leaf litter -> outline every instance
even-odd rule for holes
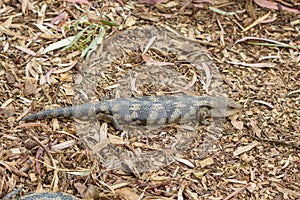
[[[30,191],[62,190],[85,199],[84,193],[79,191],[77,185],[82,184],[82,187],[94,186],[100,190],[94,193],[97,198],[124,199],[128,194],[147,199],[223,199],[227,198],[246,199],[296,199],[300,197],[299,190],[299,127],[299,80],[296,75],[299,70],[299,49],[293,47],[299,43],[299,4],[294,1],[277,2],[273,1],[253,1],[253,7],[254,16],[265,16],[269,12],[277,15],[276,20],[265,23],[261,20],[243,33],[244,27],[248,27],[258,19],[249,17],[249,11],[228,16],[217,15],[208,9],[204,2],[202,7],[196,6],[200,2],[167,4],[173,1],[151,1],[151,7],[146,2],[126,1],[102,1],[100,5],[90,1],[91,5],[85,1],[76,1],[82,3],[50,4],[46,6],[42,3],[26,1],[12,5],[8,2],[3,3],[6,7],[1,8],[0,41],[5,51],[1,52],[0,70],[1,104],[12,98],[13,100],[9,105],[16,111],[15,115],[1,118],[1,127],[0,168],[2,180],[0,190],[0,198],[23,185],[20,191],[22,195]],[[211,53],[223,75],[228,96],[242,102],[244,107],[238,119],[246,125],[244,129],[236,129],[229,124],[225,124],[224,135],[212,151],[210,157],[195,160],[192,152],[187,153],[185,159],[197,167],[191,168],[183,163],[178,162],[159,170],[141,174],[137,177],[119,172],[106,171],[78,142],[57,152],[49,151],[50,156],[44,154],[39,158],[42,162],[40,168],[42,179],[36,178],[37,172],[34,167],[34,157],[40,144],[36,141],[55,140],[62,144],[73,139],[72,134],[76,133],[74,126],[69,122],[59,122],[59,132],[51,132],[51,125],[44,121],[40,123],[18,124],[19,116],[25,113],[31,102],[33,111],[43,110],[45,106],[54,104],[69,105],[70,97],[63,94],[59,89],[65,82],[56,82],[39,84],[40,79],[52,68],[56,67],[64,73],[77,75],[78,71],[74,67],[65,71],[60,63],[70,63],[74,60],[66,56],[74,50],[53,49],[42,55],[38,54],[55,41],[69,37],[75,37],[78,32],[65,28],[63,24],[70,26],[76,23],[77,17],[93,11],[94,6],[101,6],[102,19],[108,22],[113,21],[120,25],[118,28],[104,25],[107,34],[126,28],[124,21],[130,16],[135,16],[134,25],[139,26],[152,23],[150,15],[155,16],[160,25],[167,24],[184,35],[195,39]],[[290,46],[253,46],[240,42],[234,45],[234,41],[245,40],[245,34],[280,42]],[[280,66],[276,68],[258,68],[254,70],[250,67],[243,66],[236,68],[224,61],[243,63],[258,63],[258,59],[263,57],[267,60],[270,55],[279,55],[278,59],[269,58],[270,62]],[[231,13],[246,7],[245,2],[211,1],[218,8]],[[27,77],[34,77],[36,89],[25,97],[23,95],[25,82]],[[65,16],[59,16],[65,11],[69,14],[68,19],[60,25],[51,27],[46,24],[57,16],[63,21]],[[80,171],[80,169],[90,170],[90,175],[77,173],[66,175],[63,170]],[[51,156],[57,167],[50,171],[46,164]],[[273,106],[273,109],[266,109],[265,103],[253,103],[253,99],[259,99]],[[7,80],[6,73],[11,73],[18,81],[14,83]],[[111,190],[116,184],[125,190],[118,193]],[[44,61],[34,60],[33,54],[37,54]],[[156,184],[152,177],[162,177]],[[213,162],[203,163],[207,158],[212,158]],[[36,14],[38,10],[43,15],[40,19]],[[222,24],[223,32],[220,36],[220,25],[217,21]],[[75,45],[73,49],[85,49]],[[225,49],[228,57],[223,57]],[[166,19],[167,15],[176,17]],[[225,45],[221,44],[221,35]],[[39,140],[33,139],[32,134]],[[25,66],[28,62],[32,66]],[[143,14],[149,12],[149,16]],[[33,144],[33,148],[28,148]]]

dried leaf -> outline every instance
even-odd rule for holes
[[[204,159],[199,162],[201,167],[201,168],[205,168],[207,166],[214,164],[214,161],[212,157],[207,157],[209,158]]]
[[[233,115],[229,117],[231,119],[231,123],[236,129],[241,130],[244,128],[243,123],[242,121],[237,121],[237,119],[238,115]]]
[[[52,71],[53,74],[57,74],[64,73],[68,71],[74,67],[78,62],[79,61],[75,60],[70,63],[64,64],[64,67],[65,66],[69,66],[61,69],[59,69],[55,68],[55,71]],[[63,65],[59,65],[59,66],[63,66]]]
[[[67,15],[66,11],[63,11],[62,13],[55,17],[51,20],[51,24],[53,24],[53,25],[57,22],[61,21],[61,20],[65,19],[66,15]]]
[[[47,6],[47,3],[43,3],[41,7],[38,11],[38,15],[37,24],[43,24],[45,18]]]
[[[44,151],[41,147],[39,148],[38,149],[36,153],[36,157],[35,157],[36,159],[35,168],[40,177],[42,177],[41,168],[41,164],[42,164],[39,160],[39,159],[43,153]]]
[[[9,85],[12,85],[16,83],[15,77],[14,76],[11,72],[7,72],[6,75],[6,80]]]
[[[209,9],[212,10],[212,11],[222,15],[228,16],[232,16],[237,14],[238,13],[242,13],[245,11],[230,12],[228,12],[224,11],[212,6],[209,6]],[[197,6],[202,6],[198,4],[197,4]]]
[[[0,32],[6,33],[7,34],[11,36],[13,36],[22,40],[27,40],[28,38],[29,37],[21,36],[21,35],[14,32],[8,29],[1,25],[0,26]]]
[[[254,120],[250,120],[250,123],[251,129],[256,136],[260,138],[261,137],[261,133],[262,131],[257,125]]]
[[[2,26],[9,29],[12,23],[13,17],[12,15],[11,17],[9,17],[6,21],[1,24]]]
[[[262,100],[255,100],[252,102],[262,104],[267,106],[273,109],[275,107],[270,103],[266,102]]]
[[[24,0],[20,1],[22,2],[22,12],[25,16],[26,14],[28,9],[29,1],[30,0]]]
[[[249,151],[255,147],[259,144],[259,143],[255,141],[253,142],[252,143],[247,145],[248,146],[238,147],[233,153],[233,157],[235,157],[239,155],[248,151]]]
[[[110,187],[114,190],[124,187],[128,185],[130,185],[130,183],[126,182],[121,182],[123,183],[118,183],[114,185],[113,185]]]
[[[49,85],[51,84],[50,79],[50,75],[58,68],[56,67],[55,67],[51,69],[46,73],[45,77],[46,81]]]
[[[25,129],[29,128],[40,127],[47,129],[48,127],[43,124],[39,123],[26,123],[19,125],[15,128],[20,129],[18,128],[24,129],[25,127]]]
[[[65,95],[70,96],[74,96],[75,94],[74,88],[72,84],[63,84],[61,87],[62,90],[64,91]]]
[[[194,168],[195,167],[193,163],[186,159],[179,158],[175,157],[175,159],[179,162],[184,164],[192,168]]]
[[[66,172],[66,173],[78,176],[89,176],[92,172],[92,170],[90,169],[85,169],[87,170],[77,171],[70,171]]]
[[[36,56],[36,53],[33,51],[27,48],[20,46],[15,46],[16,48],[30,55],[35,56]]]
[[[35,24],[35,26],[36,26],[44,33],[48,35],[49,35],[53,36],[54,34],[52,31],[42,24]],[[56,28],[54,27],[53,27],[51,28]]]
[[[167,0],[139,0],[140,2],[148,4],[156,4],[165,2]]]
[[[7,99],[5,102],[4,101],[0,107],[1,108],[5,108],[15,100],[13,98],[9,98],[11,99]]]
[[[25,82],[24,91],[23,91],[25,96],[27,96],[35,93],[37,89],[37,88],[36,84],[33,84],[28,78]]]
[[[210,86],[212,78],[212,71],[211,66],[205,63],[201,63],[203,64],[201,65],[205,73],[206,80],[205,84],[204,82],[202,82],[203,86],[203,89],[208,92],[208,89]]]
[[[129,188],[125,187],[127,188],[116,189],[115,191],[118,196],[122,199],[127,200],[139,200],[139,196],[130,188]]]
[[[184,200],[183,196],[183,192],[186,186],[186,184],[181,184],[181,185],[178,191],[177,196],[177,200]]]
[[[75,3],[81,3],[86,4],[90,7],[93,5],[87,0],[66,0],[64,1]]]
[[[265,0],[254,0],[255,3],[262,7],[271,9],[276,10],[282,9],[283,10],[293,13],[298,13],[299,11],[299,10],[291,8],[286,7],[281,4],[280,4],[276,2]]]
[[[58,144],[52,145],[51,148],[53,151],[56,151],[61,150],[72,146],[77,143],[76,142],[75,140],[74,140],[69,140]]]
[[[119,145],[123,145],[129,142],[126,141],[121,137],[110,134],[108,134],[109,139],[111,143],[112,144]]]
[[[1,161],[0,159],[0,165],[4,166],[7,170],[13,173],[18,176],[28,177],[29,176],[25,173],[16,168],[15,166],[7,162]]]
[[[125,27],[131,27],[136,24],[137,18],[133,16],[129,16],[126,20],[124,26]]]

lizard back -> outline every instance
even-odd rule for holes
[[[104,100],[97,103],[88,103],[76,106],[47,110],[35,113],[22,119],[25,121],[30,121],[47,118],[56,118],[60,117],[67,118],[73,117],[83,119],[88,119],[99,114],[112,117],[119,124],[132,124],[130,123],[141,125],[162,125],[171,123],[184,122],[194,120],[198,120],[202,117],[200,111],[209,111],[208,115],[215,117],[224,117],[235,113],[240,106],[231,99],[220,97],[197,96],[185,95],[168,95],[164,96],[149,96],[125,98],[120,98],[108,100]],[[225,100],[229,103],[224,104]],[[227,111],[225,106],[229,107]]]

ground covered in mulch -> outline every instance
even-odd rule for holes
[[[300,199],[300,194],[300,52],[300,4],[297,0],[281,1],[249,0],[245,1],[188,1],[155,0],[133,1],[81,1],[11,1],[5,0],[0,3],[0,100],[1,104],[0,111],[0,198],[13,191],[22,196],[29,192],[62,191],[83,199],[252,199]],[[193,152],[187,153],[169,165],[162,168],[141,173],[136,172],[130,173],[120,170],[109,170],[98,161],[83,144],[73,120],[62,119],[51,119],[28,123],[20,122],[21,118],[30,113],[46,109],[71,105],[74,97],[74,85],[84,74],[83,67],[84,59],[96,59],[88,54],[99,47],[98,52],[106,52],[101,47],[100,42],[123,30],[152,25],[176,31],[200,45],[209,52],[222,77],[222,87],[225,94],[242,105],[242,110],[236,115],[225,120],[221,136],[204,156],[194,156]],[[117,60],[113,65],[112,76],[105,80],[112,81],[111,85],[104,88],[98,86],[97,98],[112,97],[110,92],[119,86],[112,79],[118,75],[113,74],[118,65],[124,64]],[[146,61],[133,55],[131,60],[126,60],[126,67],[117,71],[125,73],[127,69]],[[78,36],[79,40],[67,48],[58,48],[59,41],[72,36]],[[205,95],[205,90],[197,79],[194,88],[197,95]],[[122,134],[108,125],[107,131],[118,140]],[[188,70],[182,70],[188,82],[194,82],[193,73]],[[143,95],[157,94],[150,86],[141,91]],[[177,125],[165,128],[160,135],[171,134]],[[136,147],[125,144],[120,144],[131,150]],[[96,37],[99,43],[88,46]],[[170,62],[174,58],[165,58],[164,62]],[[85,28],[81,38],[78,34]],[[146,42],[152,38],[145,38]]]

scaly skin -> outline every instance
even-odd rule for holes
[[[226,117],[235,114],[240,110],[241,106],[231,99],[223,97],[194,96],[186,95],[178,96],[174,95],[169,95],[165,96],[147,96],[141,97],[121,98],[101,101],[97,103],[88,103],[75,106],[56,109],[52,109],[39,112],[33,114],[25,117],[21,120],[26,121],[33,121],[38,119],[53,118],[69,118],[73,117],[85,120],[96,116],[100,119],[103,119],[112,123],[115,129],[122,130],[120,124],[154,125],[161,125],[182,122],[187,122],[193,120],[202,121],[206,116],[217,117]]]
[[[43,193],[35,193],[26,195],[20,198],[22,200],[80,200],[76,197],[75,196],[60,192],[45,192]]]

